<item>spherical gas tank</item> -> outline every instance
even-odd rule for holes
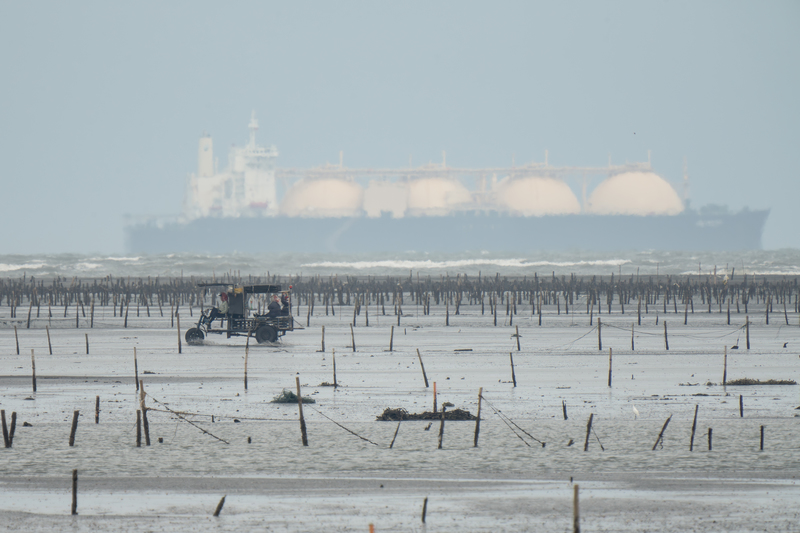
[[[358,216],[362,214],[364,192],[362,187],[355,182],[338,179],[323,179],[309,180],[303,179],[293,185],[287,192],[280,206],[279,211],[281,215],[293,217],[343,217]]]
[[[675,215],[683,211],[684,207],[681,199],[669,183],[654,173],[650,172],[626,172],[608,178],[595,188],[588,201],[588,212],[593,214],[612,215],[616,214],[627,215]]]
[[[498,183],[496,193],[496,202],[500,208],[519,215],[528,216],[563,215],[580,213],[580,205],[575,195],[566,183],[556,179],[544,177],[524,177],[522,178],[506,178]]]

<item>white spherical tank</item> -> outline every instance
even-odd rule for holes
[[[367,216],[372,218],[382,216],[387,213],[391,214],[392,218],[402,218],[408,207],[408,187],[406,183],[371,180],[364,193],[364,210]]]
[[[580,205],[574,194],[566,183],[552,178],[540,177],[527,177],[523,178],[506,178],[497,185],[496,200],[499,207],[524,216],[537,216],[575,214],[580,213]]]
[[[453,208],[463,204],[469,204],[472,200],[472,195],[466,187],[456,180],[445,178],[426,178],[411,180],[408,185],[408,205],[409,213],[413,215],[447,215]]]
[[[607,179],[597,186],[589,198],[587,212],[594,214],[611,215],[615,214],[632,215],[674,215],[682,212],[684,208],[681,199],[669,183],[654,173],[650,172],[626,172]]]
[[[343,217],[358,216],[362,214],[364,192],[362,187],[356,183],[350,181],[335,179],[324,179],[308,180],[304,179],[294,184],[287,192],[280,206],[280,214],[292,217]]]

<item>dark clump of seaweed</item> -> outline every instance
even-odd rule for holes
[[[298,398],[296,394],[290,390],[286,389],[283,389],[282,393],[274,397],[274,399],[269,403],[292,403],[296,404],[298,402]],[[306,397],[302,397],[302,403],[307,403],[311,404],[316,403],[314,399]]]
[[[379,421],[395,421],[418,420],[440,420],[442,416],[441,412],[408,413],[405,409],[399,408],[386,408],[383,413],[375,419]],[[459,409],[445,410],[444,416],[445,420],[474,420],[477,418],[466,410]]]
[[[727,385],[731,386],[756,385],[797,385],[797,382],[793,380],[779,380],[771,379],[762,381],[757,379],[747,378],[741,378],[735,380],[727,381]]]

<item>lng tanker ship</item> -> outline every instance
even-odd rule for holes
[[[277,147],[256,145],[257,121],[253,115],[249,124],[250,136],[247,146],[231,148],[226,169],[218,172],[210,136],[200,138],[197,172],[188,177],[182,215],[171,218],[129,220],[125,227],[127,251],[141,253],[262,251],[270,249],[301,252],[433,252],[487,251],[492,252],[521,252],[537,250],[729,250],[760,249],[762,234],[769,210],[731,212],[720,206],[691,209],[687,196],[687,176],[684,172],[683,197],[651,168],[650,161],[603,167],[554,167],[545,162],[505,168],[448,168],[444,153],[442,163],[403,169],[351,169],[339,164],[310,169],[276,169]],[[278,183],[286,189],[279,199]]]

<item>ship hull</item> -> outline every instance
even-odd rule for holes
[[[474,251],[507,252],[542,250],[578,250],[601,251],[624,250],[691,250],[716,251],[762,249],[761,238],[769,211],[745,211],[734,214],[727,213],[708,215],[690,211],[676,216],[576,215],[536,217],[521,217],[498,214],[466,213],[439,217],[371,218],[302,218],[282,217],[260,218],[202,218],[188,223],[142,224],[126,228],[126,248],[133,253],[207,252],[211,253],[287,251],[300,252],[453,252]]]

